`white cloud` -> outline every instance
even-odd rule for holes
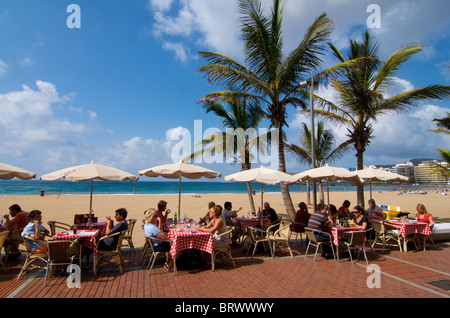
[[[5,63],[0,59],[0,76],[4,76],[7,72],[8,68],[7,64]]]
[[[180,0],[176,1],[150,0],[149,5],[155,21],[153,28],[154,34],[164,39],[164,42],[183,42],[190,47],[192,51],[211,50],[230,55],[237,59],[241,58],[242,46],[239,39],[239,14],[236,0]],[[426,46],[423,53],[419,57],[427,59],[435,56],[434,41],[449,35],[450,30],[447,9],[447,0],[435,0],[432,4],[426,1],[384,0],[379,0],[375,2],[380,8],[381,28],[371,30],[380,42],[381,53],[387,55],[402,45],[417,42],[422,43]],[[332,42],[340,49],[348,47],[350,38],[356,38],[360,36],[362,31],[367,28],[367,19],[372,13],[367,11],[368,5],[375,3],[371,0],[318,0],[314,1],[300,0],[287,0],[284,13],[283,35],[286,53],[290,51],[296,47],[303,38],[304,34],[316,17],[325,11],[335,22],[335,30],[332,35]],[[264,11],[268,14],[273,1],[262,1]]]

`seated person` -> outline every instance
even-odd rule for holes
[[[160,200],[158,203],[158,210],[156,211],[157,223],[156,223],[158,227],[160,230],[164,231],[166,222],[167,222],[167,218],[168,214],[170,214],[171,210],[167,209],[167,202],[163,200]],[[163,213],[164,211],[164,215]]]
[[[334,224],[331,218],[327,212],[327,206],[320,202],[317,206],[317,211],[312,214],[308,222],[308,227],[314,230],[318,230],[322,232],[314,232],[317,242],[328,242],[333,241],[333,237],[331,234],[331,230]],[[324,252],[322,256],[326,258],[333,258],[332,253],[333,255],[333,247],[328,245],[321,245]]]
[[[29,222],[27,226],[23,230],[23,235],[34,239],[35,240],[44,241],[45,236],[49,236],[49,232],[42,224],[42,212],[38,210],[32,210],[28,216]],[[28,245],[33,255],[34,254],[45,254],[48,249],[47,243],[43,242],[37,242],[28,240]]]
[[[237,245],[236,241],[237,241],[242,231],[240,227],[232,222],[233,218],[237,217],[237,213],[243,209],[240,206],[238,210],[232,210],[232,203],[228,201],[224,203],[224,208],[223,213],[221,210],[221,213],[222,217],[225,222],[226,226],[231,226],[233,227],[232,236],[232,243],[233,245]]]
[[[211,233],[213,237],[214,241],[214,247],[220,248],[224,248],[228,246],[230,242],[229,241],[229,235],[217,236],[229,230],[228,229],[222,216],[222,208],[219,204],[210,209],[210,216],[211,222],[205,226],[201,226],[197,225],[198,230]],[[206,267],[210,267],[211,265],[210,263],[211,257],[209,253],[204,252],[204,258],[206,262]]]
[[[336,220],[338,219],[342,219],[346,217],[341,211],[337,210],[335,205],[331,204],[329,206],[329,210],[331,218],[334,224],[336,224]]]
[[[157,218],[155,208],[147,210],[145,218],[144,233],[146,237],[152,238],[153,248],[156,252],[166,252],[170,251],[171,246],[169,237],[167,233],[161,230],[156,226]],[[174,264],[174,260],[172,258],[167,262],[165,263],[165,267],[168,271],[172,270]],[[178,255],[178,253],[175,257],[175,261]]]
[[[431,213],[427,212],[427,211],[426,207],[422,204],[418,204],[416,207],[417,212],[416,217],[416,221],[419,222],[423,222],[429,224],[431,227],[434,223],[433,217],[432,217]],[[422,245],[423,235],[421,234],[417,234],[413,236],[416,243],[418,250],[422,250]]]
[[[346,200],[345,200],[342,205],[339,209],[339,211],[345,215],[345,217],[349,217],[349,218],[351,217],[351,213],[349,209],[350,205],[351,205],[350,201]]]
[[[382,220],[384,217],[383,209],[379,206],[375,204],[375,200],[370,198],[368,202],[369,206],[366,211],[367,213],[368,218],[371,219]]]
[[[264,205],[264,209],[262,210],[262,214],[263,218],[267,219],[271,219],[270,220],[272,224],[278,221],[278,217],[277,214],[273,208],[271,208],[269,203],[265,201]]]
[[[367,218],[363,213],[363,209],[359,206],[355,206],[353,209],[353,216],[354,214],[353,220],[355,224],[356,225],[360,227],[364,230],[366,230],[369,223],[368,219]]]
[[[211,208],[215,206],[215,203],[211,201],[211,202],[208,203],[208,211],[207,211],[205,216],[200,218],[198,223],[201,224],[208,224],[210,221],[209,213]]]
[[[127,209],[122,208],[115,211],[115,218],[118,223],[114,226],[113,220],[108,216],[107,219],[106,236],[119,232],[128,230],[128,224],[126,220],[127,214]],[[99,250],[111,251],[116,249],[118,241],[119,236],[118,235],[106,238],[102,240],[99,244]]]
[[[304,227],[308,224],[309,219],[311,215],[309,214],[307,206],[304,202],[300,202],[298,206],[299,206],[299,210],[296,213],[294,221],[294,227],[297,232],[302,232],[304,231]]]
[[[8,214],[4,215],[6,223],[7,231],[9,231],[8,238],[5,242],[3,246],[7,248],[10,243],[12,243],[11,249],[9,254],[8,259],[12,259],[17,257],[21,255],[21,253],[18,248],[17,242],[22,242],[21,235],[24,227],[28,225],[29,222],[28,217],[29,213],[22,210],[18,204],[14,204],[8,208],[12,217],[11,221]]]

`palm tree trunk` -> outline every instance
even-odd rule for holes
[[[322,181],[320,181],[318,182],[319,190],[319,202],[317,203],[322,203],[323,205],[324,201],[324,190],[323,186]]]
[[[357,204],[365,210],[364,203],[365,202],[364,197],[364,185],[359,185],[358,183],[357,188]],[[363,151],[359,150],[357,150],[357,170],[362,170],[363,168]]]
[[[281,181],[281,188],[282,196],[286,211],[291,221],[295,220],[295,211],[290,194],[289,187],[287,183]],[[279,167],[279,171],[286,172],[285,157],[284,148],[284,144],[282,128],[280,126],[278,129],[278,151]]]
[[[251,189],[251,184],[250,182],[246,182],[248,194],[249,201],[252,214],[255,215],[256,213],[254,202],[252,188]]]

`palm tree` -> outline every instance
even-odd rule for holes
[[[432,120],[437,123],[438,128],[431,130],[431,132],[440,133],[450,134],[450,112],[447,112],[447,116],[441,119],[440,119],[437,118]]]
[[[324,122],[319,121],[317,127],[315,147],[316,166],[320,167],[337,160],[341,158],[344,154],[350,150],[351,143],[350,139],[344,142],[334,149],[333,149],[335,142],[335,138],[332,130],[325,130]],[[301,163],[305,163],[312,164],[312,137],[311,132],[308,128],[307,124],[303,123],[303,132],[300,139],[301,146],[290,144],[286,145],[287,150],[296,156]],[[320,193],[319,202],[324,203],[324,192],[322,183],[319,181],[319,187]]]
[[[233,91],[225,90],[208,94],[200,100],[204,101],[227,100],[233,99],[237,101],[245,99],[260,106],[265,110],[273,128],[278,132],[278,161],[280,171],[286,172],[284,148],[284,126],[287,126],[286,113],[288,106],[306,108],[305,100],[307,96],[304,91],[299,89],[299,83],[309,78],[322,62],[320,57],[324,52],[323,44],[327,41],[332,31],[333,23],[325,13],[321,14],[308,29],[303,39],[297,47],[285,57],[283,51],[282,30],[281,26],[283,17],[284,1],[274,0],[271,15],[267,17],[263,15],[260,0],[239,0],[239,7],[242,14],[241,25],[241,38],[244,42],[244,55],[248,67],[223,54],[210,52],[200,52],[199,54],[208,61],[207,65],[200,67],[198,71],[212,84],[220,84],[225,87],[234,86],[239,88]],[[287,184],[281,183],[281,188],[284,204],[289,217],[294,218],[295,212]]]
[[[241,162],[241,170],[249,170],[253,161],[255,150],[264,155],[267,150],[267,144],[259,141],[266,137],[270,142],[270,132],[259,136],[256,130],[265,117],[264,111],[257,106],[245,103],[236,103],[232,102],[221,104],[214,101],[204,101],[202,106],[206,113],[212,112],[222,119],[222,123],[225,128],[231,129],[231,131],[221,132],[208,136],[201,141],[202,149],[193,153],[182,160],[185,161],[193,161],[199,157],[219,154],[226,158],[228,163],[230,157],[232,162]],[[251,211],[255,213],[255,209],[252,190],[250,182],[247,182],[247,189]]]
[[[450,150],[439,149],[438,150],[443,161],[447,163],[447,167],[441,164],[437,164],[437,169],[434,170],[433,173],[438,173],[436,172],[442,173],[448,176],[450,175]],[[450,113],[448,112],[447,111],[447,116],[441,119],[433,119],[433,121],[437,123],[438,128],[431,130],[431,132],[439,133],[450,134]]]
[[[422,51],[422,46],[415,44],[404,46],[393,52],[384,62],[377,59],[368,59],[342,76],[334,77],[330,83],[338,95],[336,104],[316,97],[318,105],[315,113],[339,125],[345,125],[348,131],[347,135],[352,142],[356,151],[357,163],[357,169],[363,169],[363,155],[373,137],[373,131],[372,124],[379,116],[397,112],[401,112],[418,106],[421,101],[436,99],[442,100],[450,94],[450,86],[439,85],[435,84],[401,93],[392,97],[386,98],[382,95],[393,84],[392,80],[397,70],[413,56]],[[378,44],[366,30],[361,41],[350,40],[350,49],[348,55],[349,60],[357,58],[374,56],[378,55]],[[357,185],[357,203],[364,208],[364,189],[362,185]],[[343,55],[330,42],[329,46],[340,62],[346,61]]]

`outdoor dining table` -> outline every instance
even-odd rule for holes
[[[64,231],[56,234],[52,238],[52,240],[75,240],[78,238],[84,238],[82,241],[82,245],[85,247],[93,250],[93,254],[96,255],[98,254],[97,244],[97,240],[101,237],[101,231],[98,229],[94,229],[90,230],[86,229],[87,230],[77,230],[75,234],[73,230]]]
[[[399,229],[399,233],[402,238],[403,236],[403,251],[406,252],[407,250],[407,243],[406,236],[414,234],[431,235],[431,230],[428,223],[413,221],[389,220],[385,220],[384,223],[391,225],[396,228]]]
[[[248,227],[253,227],[261,224],[261,219],[257,218],[248,218],[240,217],[236,217],[232,219],[232,222],[236,224],[243,230],[244,230]],[[262,223],[264,227],[268,227],[272,224],[271,223],[270,219],[262,219]]]
[[[105,236],[106,234],[106,232],[107,222],[103,221],[105,222],[91,223],[92,224],[87,223],[75,224],[71,226],[71,230],[75,229],[73,228],[76,227],[78,231],[79,230],[100,230],[100,237]]]
[[[207,232],[200,231],[194,226],[187,223],[178,223],[171,225],[169,233],[169,237],[171,244],[170,255],[174,258],[177,253],[181,252],[186,249],[196,249],[212,254],[213,252],[214,242],[213,238],[211,234]],[[176,272],[176,262],[174,262],[174,275]]]

